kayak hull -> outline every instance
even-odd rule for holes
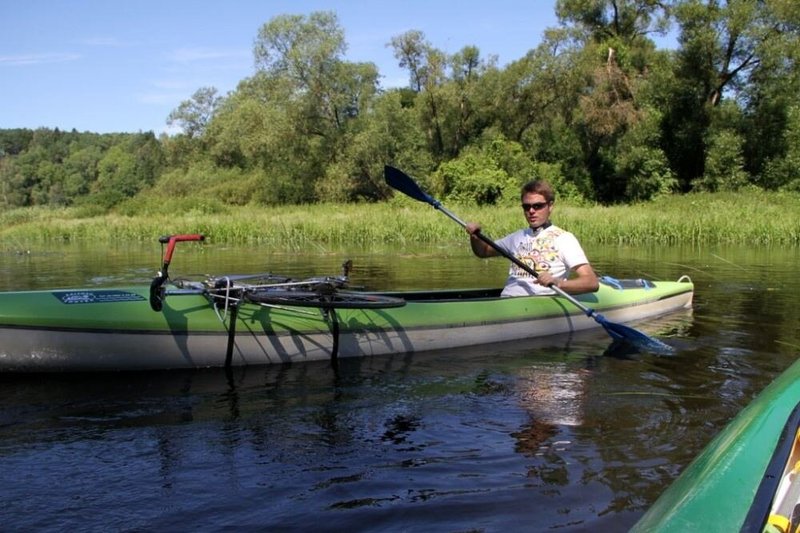
[[[800,466],[800,359],[773,381],[714,438],[648,510],[633,528],[632,532],[743,531],[796,531],[797,522],[790,527],[769,528],[768,523],[786,525],[800,499],[797,493],[800,488],[792,470]],[[786,479],[792,479],[795,495],[788,503],[787,519],[775,511],[781,508],[781,484]]]
[[[406,305],[397,308],[323,310],[319,308],[241,304],[232,323],[232,310],[218,309],[201,291],[169,294],[160,313],[152,310],[148,301],[148,287],[128,287],[117,289],[88,289],[0,293],[0,371],[64,371],[160,369],[271,364],[427,351],[549,336],[599,328],[597,321],[560,296],[500,298],[498,288],[461,291],[415,291],[399,293],[374,293],[404,298]],[[649,283],[649,287],[618,288],[603,285],[599,292],[577,296],[578,300],[613,322],[638,321],[691,307],[693,292],[691,281]]]

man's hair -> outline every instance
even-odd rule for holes
[[[542,195],[548,203],[555,201],[555,193],[551,185],[547,181],[541,180],[532,180],[522,186],[520,198],[523,199],[525,195],[530,193]]]

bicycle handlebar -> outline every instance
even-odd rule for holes
[[[167,249],[164,255],[164,265],[168,265],[171,261],[175,246],[177,242],[194,241],[204,241],[205,236],[201,234],[179,234],[175,235],[160,236],[159,242],[163,244],[168,244]]]

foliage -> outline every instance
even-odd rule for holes
[[[767,161],[761,182],[764,187],[770,189],[782,189],[796,191],[800,191],[800,106],[792,106],[788,111],[786,128],[780,141],[786,148],[785,157],[775,157]]]
[[[653,109],[643,111],[642,118],[622,135],[616,147],[614,175],[625,185],[625,197],[629,200],[639,201],[651,199],[674,191],[677,186],[677,182],[667,160],[666,156],[660,146],[661,137],[659,128],[660,118],[659,114]]]
[[[713,192],[720,191],[736,191],[745,186],[748,182],[746,173],[743,168],[742,146],[743,140],[736,132],[729,130],[723,130],[712,134],[707,144],[708,148],[704,175],[693,182],[696,190]]]
[[[464,154],[459,158],[442,164],[432,178],[431,187],[434,193],[449,199],[464,202],[472,202],[478,205],[494,205],[504,197],[508,198],[514,195],[514,182],[505,171],[497,167],[496,163],[469,152]]]
[[[204,87],[197,90],[193,95],[191,99],[183,102],[167,116],[167,124],[172,125],[176,124],[180,126],[187,137],[194,138],[202,136],[220,103],[222,98],[218,96],[216,88],[210,87]]]
[[[408,74],[407,87],[381,87],[381,75],[373,63],[348,61],[346,35],[334,12],[282,15],[260,25],[254,40],[254,72],[224,97],[213,87],[200,87],[165,119],[182,132],[156,139],[152,133],[93,134],[45,129],[0,129],[0,209],[23,207],[74,208],[81,213],[152,214],[166,208],[206,215],[222,215],[235,206],[277,206],[337,202],[404,204],[383,181],[383,165],[392,164],[415,176],[424,188],[450,201],[483,206],[515,204],[520,185],[533,177],[551,180],[560,198],[576,205],[639,203],[694,191],[800,191],[800,16],[793,0],[738,1],[690,0],[558,0],[555,7],[560,26],[547,29],[536,46],[501,68],[495,57],[466,42],[452,54],[436,47],[420,30],[385,37],[400,67]],[[659,50],[653,38],[669,30],[678,37],[676,50]]]

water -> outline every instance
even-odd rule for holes
[[[797,356],[796,269],[798,250],[659,248],[587,248],[597,270],[622,277],[673,279],[688,273],[696,283],[695,310],[635,326],[677,347],[674,356],[604,354],[610,340],[603,332],[550,342],[507,343],[455,351],[341,361],[337,368],[322,363],[201,371],[22,376],[0,374],[0,481],[4,495],[2,529],[111,531],[251,529],[317,531],[626,531],[701,449],[744,406]],[[470,257],[465,247],[405,251],[313,250],[307,253],[181,244],[171,267],[173,275],[270,271],[297,276],[338,273],[343,258],[354,259],[353,282],[376,289],[482,286],[502,283],[506,267],[501,259],[483,261]],[[74,247],[0,253],[0,289],[23,289],[147,282],[158,267],[159,249],[145,244],[107,249]]]

